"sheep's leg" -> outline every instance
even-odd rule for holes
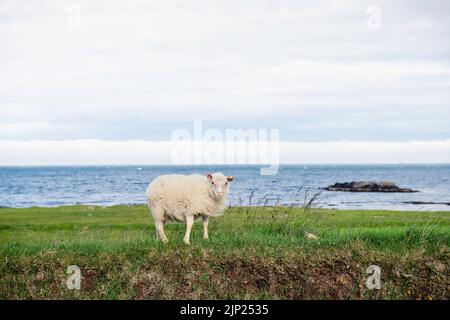
[[[204,231],[203,235],[203,239],[207,240],[209,239],[208,230],[208,226],[209,218],[206,216],[204,216],[203,219],[203,231]]]
[[[168,242],[168,239],[164,232],[164,211],[160,206],[156,205],[152,205],[151,207],[150,205],[151,212],[155,222],[156,236],[157,239],[161,239],[164,243]]]
[[[168,241],[168,239],[166,235],[165,236],[164,227],[164,223],[161,221],[155,221],[156,230],[157,238],[161,239],[164,243],[167,243]]]
[[[186,216],[186,232],[184,237],[184,241],[186,244],[190,244],[190,235],[191,231],[194,221],[194,216]]]

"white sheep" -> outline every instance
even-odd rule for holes
[[[156,236],[164,242],[168,241],[167,237],[164,232],[163,224],[169,221],[181,222],[185,222],[187,227],[183,242],[190,244],[190,234],[194,221],[195,217],[202,217],[204,233],[203,238],[208,240],[208,218],[212,216],[221,216],[227,204],[227,198],[229,190],[228,185],[234,178],[230,176],[227,177],[221,173],[212,173],[214,174],[196,175],[181,175],[177,174],[169,175],[163,175],[156,178],[149,186],[146,193],[148,206],[155,221],[156,232]]]

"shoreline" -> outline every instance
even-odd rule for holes
[[[400,208],[386,206],[387,207],[367,207],[343,206],[339,207],[334,205],[322,206],[317,207],[315,206],[310,207],[309,209],[337,211],[361,211],[365,212],[369,211],[398,212],[450,212],[450,203],[444,202],[440,203],[418,202],[412,201],[403,203],[409,205],[408,208]],[[16,207],[0,206],[0,211],[5,209],[16,210],[39,209],[52,209],[65,208],[88,207],[105,209],[119,207],[147,207],[146,203],[128,203],[106,204],[78,203],[70,204],[42,206]],[[280,206],[266,205],[232,205],[228,208],[288,208],[303,209],[305,206],[298,205],[294,206],[285,204]],[[436,209],[427,208],[424,206],[434,206],[437,205],[442,206],[442,208]],[[409,206],[415,206],[419,210],[415,210]]]

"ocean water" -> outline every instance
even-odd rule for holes
[[[145,204],[145,191],[149,183],[156,177],[162,174],[178,173],[183,174],[213,172],[220,171],[227,175],[232,175],[236,178],[231,187],[230,205],[300,205],[313,199],[312,206],[317,207],[343,209],[378,209],[434,211],[439,210],[450,210],[450,206],[443,204],[423,204],[417,205],[404,203],[413,201],[439,203],[450,203],[450,165],[281,165],[278,175],[262,176],[259,173],[260,166],[237,166],[109,166],[77,167],[0,167],[0,207],[25,207],[42,206],[47,207],[80,204],[98,205],[105,206],[120,204]],[[319,189],[335,183],[355,180],[392,181],[399,186],[419,190],[419,193],[355,193],[322,191]]]

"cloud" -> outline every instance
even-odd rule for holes
[[[15,166],[30,165],[127,165],[136,164],[140,165],[163,164],[168,165],[172,164],[174,145],[171,141],[146,141],[140,140],[124,141],[78,140],[51,141],[47,140],[19,141],[12,141],[0,140],[0,165],[11,165]],[[450,163],[450,140],[438,140],[434,141],[381,142],[367,141],[343,141],[304,143],[298,142],[279,142],[279,163],[338,164],[373,164],[392,163],[399,164],[422,163],[426,164],[443,163]],[[209,147],[221,148],[219,144],[212,143]],[[200,151],[205,152],[205,148]]]
[[[367,8],[373,1],[201,1],[101,1],[97,0],[61,2],[47,1],[5,1],[0,2],[0,42],[9,44],[0,50],[0,139],[15,140],[45,139],[54,140],[78,139],[123,140],[168,139],[172,130],[198,119],[218,128],[237,126],[244,128],[264,127],[281,129],[284,139],[292,141],[329,141],[347,139],[398,141],[448,139],[450,135],[450,89],[450,13],[447,2],[441,1],[377,1],[381,11],[381,29],[376,31],[366,28]],[[80,28],[70,27],[77,10],[67,10],[75,5],[80,9]]]
[[[31,136],[39,136],[49,138],[55,136],[61,135],[68,132],[84,132],[87,130],[92,132],[93,128],[88,125],[82,124],[52,123],[44,121],[28,121],[28,122],[0,123],[0,136],[4,139],[26,139]]]

